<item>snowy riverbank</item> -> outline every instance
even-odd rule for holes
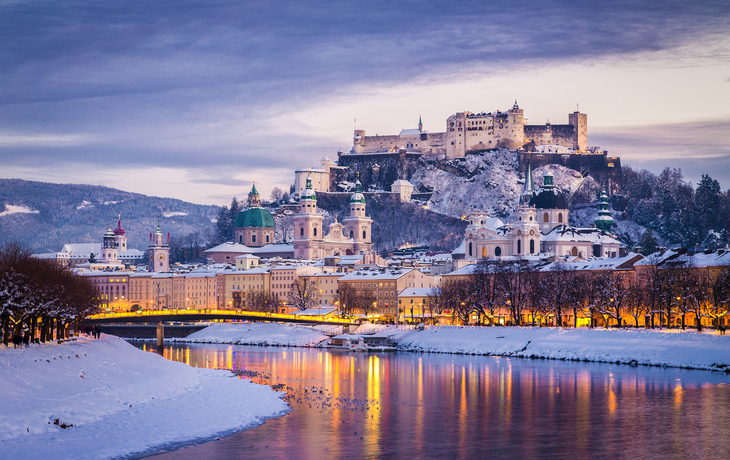
[[[156,354],[141,351],[118,338],[106,335],[98,340],[84,339],[59,345],[50,344],[15,350],[0,346],[0,457],[23,459],[90,459],[111,458],[176,447],[220,436],[261,424],[265,419],[286,413],[288,406],[271,388],[239,379],[227,371],[194,368],[184,364],[169,361]]]
[[[247,345],[280,346],[291,346],[312,347],[329,338],[315,328],[289,324],[273,323],[247,323],[214,323],[206,328],[192,334],[185,338],[167,339],[169,341],[196,343],[213,343]],[[332,326],[325,326],[331,329]]]
[[[713,370],[726,370],[730,364],[730,337],[689,332],[673,332],[639,329],[635,330],[539,328],[521,327],[504,327],[482,328],[450,326],[444,326],[409,332],[394,331],[399,337],[399,351],[450,353],[491,355],[647,365]]]
[[[474,327],[442,326],[430,327],[422,331],[366,323],[358,328],[356,332],[391,337],[398,341],[398,351],[490,355],[646,365],[725,371],[730,365],[730,336],[675,331],[636,329],[574,329],[518,327]],[[315,328],[275,323],[217,323],[178,341],[198,343],[219,343],[249,345],[288,346],[316,346],[329,338]]]

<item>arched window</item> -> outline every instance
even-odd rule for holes
[[[363,231],[363,237],[362,235],[363,239],[366,239],[366,231]]]
[[[256,234],[252,235],[252,240],[251,238],[252,243],[255,243],[256,241],[256,235],[254,235]]]
[[[483,247],[482,252],[482,258],[486,258],[487,256],[487,251],[486,247]]]
[[[469,245],[469,255],[470,257],[473,256],[473,250],[472,252],[473,247],[473,243],[470,242]]]
[[[558,217],[558,221],[559,223],[563,223],[563,218],[562,213],[559,213]]]
[[[544,213],[543,219],[545,223],[549,222],[549,218],[548,213]]]
[[[350,232],[350,238],[352,239],[354,238],[354,234],[352,230]]]
[[[578,254],[578,252],[577,247],[572,247],[571,254],[573,256],[577,256]]]
[[[266,243],[269,243],[270,241],[270,235],[266,235]]]
[[[500,255],[501,257],[502,253],[501,247],[497,246],[496,248],[495,246],[495,256],[499,257]]]
[[[518,240],[517,243],[517,254],[520,254],[521,252],[521,240]]]
[[[530,254],[533,254],[535,251],[535,244],[534,240],[530,240]]]
[[[300,236],[303,236],[304,234],[304,228],[302,228],[304,227],[300,228]]]
[[[316,236],[317,236],[317,229],[315,226],[313,229],[313,235]]]
[[[243,235],[239,235],[239,243],[243,243]]]

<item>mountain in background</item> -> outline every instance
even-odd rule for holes
[[[153,197],[100,186],[69,184],[57,184],[16,179],[0,179],[0,243],[11,241],[21,242],[32,247],[35,252],[49,252],[60,251],[64,243],[75,243],[100,242],[109,225],[115,227],[120,214],[128,239],[128,247],[144,251],[149,243],[149,233],[155,231],[159,217],[163,234],[169,232],[173,238],[197,232],[206,240],[213,234],[219,207],[189,203],[177,199]]]

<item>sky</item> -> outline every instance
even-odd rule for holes
[[[415,128],[421,115],[426,130],[444,132],[447,117],[454,112],[507,110],[517,100],[530,124],[567,123],[567,114],[577,109],[588,114],[588,144],[602,147],[634,168],[659,172],[665,167],[681,168],[686,178],[696,184],[702,174],[709,174],[730,189],[730,10],[726,1],[633,0],[596,2],[555,0],[494,2],[476,1],[224,1],[30,1],[0,0],[0,177],[54,182],[102,185],[150,195],[177,198],[196,203],[224,205],[247,194],[254,179],[264,198],[276,186],[288,191],[295,169],[317,165],[324,154],[334,160],[337,150],[350,151],[354,126],[371,134],[396,134],[403,128]]]

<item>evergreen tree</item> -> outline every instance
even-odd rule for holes
[[[647,229],[641,237],[639,241],[639,245],[641,248],[641,254],[645,256],[652,254],[657,251],[658,247],[658,242],[656,238],[653,233],[652,229]]]
[[[711,178],[709,175],[703,174],[695,192],[695,204],[694,208],[697,219],[697,225],[700,231],[700,237],[705,239],[710,231],[722,231],[722,207],[721,209],[722,194],[719,182]]]

